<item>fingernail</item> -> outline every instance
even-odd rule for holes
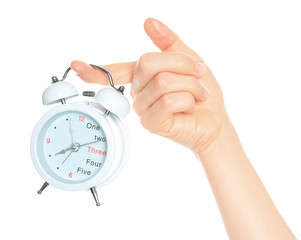
[[[201,75],[202,75],[206,72],[206,68],[205,65],[200,62],[195,62],[195,67],[196,65],[195,69],[196,67],[196,72]]]
[[[200,79],[200,83],[202,86],[203,90],[203,94],[201,94],[200,99],[200,101],[206,100],[209,96],[210,94],[210,90],[209,92],[208,88],[206,88],[201,80]]]
[[[204,88],[204,99],[207,99],[209,96],[209,91],[205,86]]]

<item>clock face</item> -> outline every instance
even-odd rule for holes
[[[107,142],[105,134],[99,123],[89,115],[79,111],[66,111],[55,115],[43,125],[37,144],[38,156],[43,167],[51,176],[62,182],[69,183],[77,183],[86,181],[96,175],[103,166],[106,159],[107,151]]]

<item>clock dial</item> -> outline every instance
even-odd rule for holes
[[[43,157],[48,170],[54,176],[62,181],[72,183],[76,183],[85,181],[91,178],[100,171],[106,158],[107,152],[107,144],[106,137],[102,128],[97,121],[88,115],[81,112],[73,111],[67,111],[54,116],[44,127],[43,132],[45,133],[41,141],[42,141]]]

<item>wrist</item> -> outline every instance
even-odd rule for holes
[[[194,151],[194,153],[201,162],[211,161],[209,160],[211,159],[222,159],[227,157],[225,156],[232,156],[236,154],[244,154],[244,152],[240,142],[239,138],[235,129],[229,118],[227,117],[225,121],[224,121],[222,125],[219,133],[217,137],[204,149],[200,151]]]

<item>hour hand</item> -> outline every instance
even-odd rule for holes
[[[54,155],[64,154],[67,150],[68,151],[72,149],[72,148],[71,147],[69,148],[64,149]]]

